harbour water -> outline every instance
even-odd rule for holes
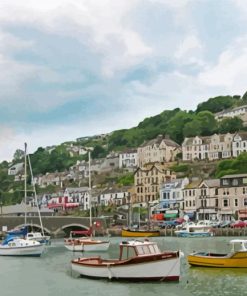
[[[0,257],[0,295],[3,296],[42,296],[46,295],[73,296],[86,295],[107,296],[113,295],[120,296],[148,296],[156,295],[179,296],[195,295],[208,296],[235,295],[242,296],[247,295],[247,269],[221,269],[199,268],[191,268],[186,261],[186,256],[194,250],[199,250],[223,252],[229,252],[229,247],[227,244],[231,238],[227,237],[193,238],[158,237],[152,239],[158,242],[160,249],[182,250],[185,256],[182,260],[181,273],[181,278],[179,282],[175,283],[156,282],[148,283],[150,282],[133,283],[81,278],[71,272],[70,264],[70,260],[79,256],[89,256],[93,253],[72,253],[65,249],[63,245],[63,240],[53,240],[46,252],[41,258],[32,258]],[[100,254],[103,256],[114,258],[118,257],[118,244],[123,238],[111,238],[112,243],[109,252]]]

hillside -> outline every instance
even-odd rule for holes
[[[214,113],[230,108],[247,104],[247,92],[242,96],[220,96],[212,98],[198,105],[196,111],[185,111],[178,108],[171,110],[165,110],[158,115],[146,118],[135,127],[129,129],[117,130],[108,135],[103,136],[85,137],[73,142],[67,142],[57,146],[46,148],[39,147],[36,152],[31,155],[31,160],[34,175],[45,174],[48,172],[61,172],[67,170],[79,160],[87,160],[88,154],[82,155],[75,154],[71,155],[69,147],[93,147],[92,156],[93,159],[102,158],[112,151],[119,151],[140,146],[143,142],[155,138],[158,134],[168,135],[171,139],[180,144],[183,142],[184,138],[198,135],[205,136],[215,133],[220,133],[235,132],[241,130],[246,130],[241,119],[237,118],[228,118],[218,122],[214,119]],[[189,164],[180,164],[173,168],[179,175],[196,176],[214,176],[215,171],[219,177],[222,171],[237,172],[236,166],[228,163],[223,165],[219,168],[218,163],[209,164],[205,163]],[[23,185],[18,182],[14,182],[13,176],[8,176],[8,167],[11,165],[5,161],[0,164],[0,202],[3,195],[5,201],[17,200],[21,200],[21,192]],[[121,171],[119,176],[104,176],[98,177],[102,186],[106,182],[116,183],[121,177]],[[17,149],[12,164],[23,161],[23,151]],[[241,172],[245,169],[241,167]],[[56,189],[50,188],[51,191]]]

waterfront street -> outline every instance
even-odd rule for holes
[[[1,296],[17,295],[22,296],[61,295],[59,296],[95,295],[102,296],[111,295],[126,296],[131,295],[140,296],[161,295],[178,296],[197,295],[206,296],[227,295],[231,296],[235,295],[242,296],[246,295],[247,277],[247,270],[243,269],[225,269],[191,268],[186,261],[186,255],[195,250],[202,250],[223,252],[227,252],[227,243],[232,237],[192,238],[159,237],[151,239],[158,242],[160,249],[168,249],[173,250],[180,249],[184,252],[185,256],[182,260],[181,269],[181,280],[177,283],[153,282],[147,283],[111,282],[107,280],[95,280],[83,278],[79,278],[77,274],[72,274],[70,266],[70,260],[81,255],[67,251],[64,247],[62,239],[52,240],[51,246],[47,247],[47,252],[40,258],[22,258],[0,257],[0,263],[1,265],[0,274]],[[109,257],[113,258],[118,257],[118,243],[124,239],[117,237],[112,237],[109,252],[100,254],[104,257]],[[83,256],[91,256],[92,254],[83,252]]]

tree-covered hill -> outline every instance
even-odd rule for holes
[[[36,152],[31,155],[31,160],[34,175],[45,174],[46,172],[65,171],[78,160],[87,159],[87,155],[82,156],[76,155],[72,156],[68,151],[69,145],[93,147],[92,158],[100,158],[105,157],[110,151],[120,151],[129,148],[135,148],[141,145],[145,141],[155,138],[160,134],[166,135],[181,145],[185,137],[190,137],[198,135],[204,136],[211,135],[215,133],[221,133],[234,132],[245,129],[241,119],[237,118],[227,118],[219,122],[214,119],[214,113],[225,109],[247,104],[247,92],[242,96],[220,96],[208,99],[206,102],[200,103],[195,111],[187,111],[177,108],[173,110],[165,110],[158,115],[146,118],[135,127],[129,129],[125,129],[114,131],[107,137],[91,137],[80,140],[82,141],[64,143],[55,147],[52,151],[39,147]],[[23,155],[19,148],[15,154],[16,158],[14,162],[18,162],[23,161]]]

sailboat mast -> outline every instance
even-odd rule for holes
[[[25,214],[24,223],[26,226],[27,222],[27,145],[28,144],[24,143],[24,194],[25,210]]]
[[[90,221],[91,235],[92,237],[92,214],[91,199],[91,153],[89,149],[88,153],[89,161],[89,205],[90,217]]]
[[[36,189],[34,182],[34,179],[31,165],[30,156],[28,155],[29,166],[31,175],[31,179],[32,181],[34,194],[35,198],[35,202],[37,206],[37,209],[40,223],[42,235],[44,236],[44,230],[41,217],[40,210],[38,204],[37,194]]]

